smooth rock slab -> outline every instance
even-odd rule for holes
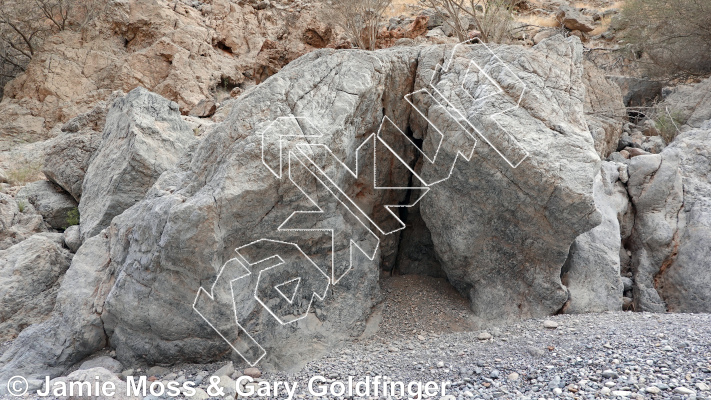
[[[666,312],[666,305],[657,291],[657,275],[664,264],[668,262],[679,242],[677,234],[679,212],[683,204],[682,178],[679,167],[679,152],[673,148],[658,155],[641,155],[632,158],[628,166],[629,178],[627,189],[635,209],[635,222],[630,241],[630,249],[632,253],[632,268],[634,276],[634,307],[635,311]]]
[[[620,275],[620,250],[621,246],[620,233],[620,220],[630,211],[627,192],[624,186],[619,180],[618,164],[604,161],[600,173],[595,179],[594,192],[596,207],[603,217],[601,224],[577,237],[570,249],[570,253],[562,270],[562,280],[569,293],[570,298],[562,310],[566,313],[617,311],[622,309],[623,286]]]
[[[109,225],[112,219],[140,200],[162,173],[174,165],[190,144],[195,140],[193,133],[189,127],[180,117],[180,112],[177,104],[139,87],[114,102],[108,112],[101,142],[84,176],[79,210],[81,214],[81,232],[84,239],[93,236]]]
[[[679,157],[679,166],[683,184],[683,205],[678,214],[678,227],[672,240],[673,250],[670,258],[660,265],[660,272],[656,278],[656,287],[666,305],[666,309],[671,312],[683,312],[704,313],[711,312],[711,269],[708,264],[711,259],[711,186],[711,120],[704,127],[681,134],[662,154],[677,153]]]
[[[480,137],[470,163],[460,159],[455,165],[450,178],[434,186],[421,202],[421,214],[431,233],[438,258],[452,285],[469,298],[472,310],[481,319],[490,321],[542,317],[556,313],[567,302],[568,294],[560,279],[561,268],[576,237],[599,224],[602,218],[595,208],[592,184],[601,164],[585,120],[582,46],[577,38],[555,36],[524,52],[514,47],[496,47],[496,55],[514,69],[520,82],[504,70],[485,65],[486,55],[481,49],[461,58],[461,63],[440,76],[437,83],[439,90],[450,95],[453,104],[460,104],[472,119],[481,118],[489,141],[504,140],[506,133],[481,115],[488,115],[505,108],[514,107],[525,82],[521,107],[501,116],[500,122],[530,155],[515,169]],[[488,101],[473,102],[471,97],[492,91],[485,78],[472,85],[471,95],[453,89],[466,73],[469,59],[478,59],[493,79],[505,86],[506,96],[494,96]],[[441,52],[425,52],[418,66],[418,81],[428,82],[433,68],[443,60]],[[434,155],[439,135],[428,125],[414,125],[413,130],[416,136],[424,131],[423,152]],[[437,174],[442,166],[423,162],[422,174]],[[462,147],[447,148],[443,146],[436,157],[452,156]],[[447,120],[434,114],[434,122],[444,124]],[[509,146],[507,154],[511,157],[519,154]]]

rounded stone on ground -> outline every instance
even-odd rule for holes
[[[217,370],[212,374],[215,376],[220,376],[224,375],[226,376],[230,376],[235,373],[235,369],[232,361],[230,361],[222,367]]]
[[[478,334],[477,338],[480,340],[488,340],[492,338],[492,335],[486,331],[482,331],[482,332]]]
[[[206,400],[210,397],[203,389],[199,388],[195,388],[196,393],[190,398],[193,400]]]
[[[661,391],[658,387],[654,386],[650,386],[650,387],[645,388],[645,392],[652,394],[657,394],[661,392]]]
[[[679,386],[674,389],[674,392],[679,394],[686,395],[695,395],[696,393],[697,392],[693,390],[685,387]]]
[[[545,320],[543,323],[543,327],[547,329],[554,329],[558,328],[558,323],[554,321],[550,320]]]
[[[619,377],[618,373],[613,370],[609,369],[603,371],[602,376],[605,378],[611,379],[615,379]]]
[[[78,370],[86,370],[98,367],[104,368],[114,373],[120,373],[123,369],[123,365],[118,361],[110,357],[106,356],[101,356],[86,361],[82,363]]]

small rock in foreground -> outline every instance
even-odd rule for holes
[[[550,320],[545,320],[543,323],[543,327],[547,329],[554,329],[558,328],[558,323],[554,321]]]

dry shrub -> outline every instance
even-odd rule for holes
[[[479,31],[479,36],[482,41],[488,43],[504,43],[509,40],[514,8],[518,6],[521,0],[425,0],[426,4],[430,7],[453,29],[459,41],[469,40],[469,21],[473,23],[475,30]]]
[[[377,35],[383,25],[384,15],[386,10],[390,5],[393,0],[332,0],[332,7],[326,7],[325,11],[326,17],[342,28],[352,44],[355,44],[358,48],[366,50],[374,50],[376,46]]]
[[[0,0],[0,98],[2,98],[4,85],[25,70],[26,66],[48,36],[71,27],[81,27],[102,10],[98,0]]]
[[[642,62],[646,65],[651,76],[673,77],[711,74],[711,0],[629,0],[624,5],[622,14],[624,26],[623,38],[630,43]]]

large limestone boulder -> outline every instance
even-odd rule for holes
[[[621,248],[620,225],[631,211],[626,189],[619,179],[619,168],[626,166],[610,162],[603,162],[600,174],[595,179],[594,188],[595,206],[602,216],[601,224],[577,237],[571,247],[569,256],[562,270],[562,280],[569,293],[569,299],[563,309],[564,313],[575,313],[617,311],[622,309],[623,286],[620,274],[620,252]]]
[[[709,313],[711,309],[711,245],[711,120],[699,128],[679,135],[674,141],[662,154],[678,151],[679,163],[683,184],[683,204],[678,214],[678,230],[674,236],[673,258],[662,265],[656,281],[656,287],[666,304],[667,311],[676,312]]]
[[[658,274],[664,265],[669,264],[679,242],[677,233],[679,213],[683,205],[682,176],[679,169],[679,149],[671,149],[660,154],[635,156],[629,162],[629,180],[627,185],[630,198],[635,208],[635,222],[630,241],[630,248],[632,252],[632,268],[634,276],[634,305],[636,311],[665,312],[666,307],[656,288]]]
[[[463,103],[468,117],[472,119],[514,107],[525,83],[525,92],[519,107],[500,116],[499,123],[509,131],[529,154],[515,169],[481,138],[475,150],[475,160],[457,162],[450,178],[434,186],[422,201],[422,216],[431,232],[436,251],[450,282],[470,299],[472,309],[482,320],[497,321],[518,317],[540,317],[558,312],[569,297],[560,279],[561,268],[566,260],[570,246],[577,236],[600,224],[600,214],[596,211],[593,196],[593,180],[601,165],[585,122],[582,47],[579,41],[556,36],[537,45],[532,51],[524,52],[515,47],[496,48],[496,54],[514,70],[519,81],[484,53],[473,53],[441,78],[438,84],[442,91],[451,90],[467,69],[469,59],[474,59],[491,76],[504,87],[505,96],[492,96],[489,102],[473,101],[460,91],[454,101]],[[494,143],[513,165],[523,157],[504,132],[490,121],[483,130],[488,141]],[[418,68],[422,75],[441,61],[442,52],[424,52]],[[491,95],[494,90],[482,73],[471,92],[475,97]],[[435,132],[430,128],[423,139],[425,152],[434,150]],[[436,173],[437,166],[425,162],[421,173]],[[443,148],[439,149],[452,156],[462,147]]]
[[[102,356],[90,359],[83,362],[78,369],[83,370],[87,370],[100,367],[117,374],[123,371],[123,365],[118,361],[108,356]]]
[[[77,202],[80,200],[83,181],[90,162],[101,141],[106,115],[113,101],[124,94],[120,92],[115,92],[105,101],[100,101],[92,110],[74,117],[61,127],[60,134],[47,142],[43,167],[42,171],[46,177],[72,195]]]
[[[68,268],[72,258],[71,254],[62,246],[63,242],[62,234],[54,233],[39,233],[5,250],[0,250],[0,341],[5,341],[13,339],[25,328],[33,324],[41,322],[50,317],[62,277]]]
[[[64,229],[74,224],[78,223],[77,202],[67,193],[58,186],[48,181],[43,180],[30,183],[20,189],[16,196],[16,201],[25,201],[31,203],[37,211],[50,226],[56,229]]]
[[[48,179],[60,186],[70,194],[78,202],[81,198],[83,180],[91,158],[101,143],[101,132],[92,132],[85,134],[71,134],[73,133],[62,134],[49,141],[44,163],[43,172]]]
[[[106,345],[106,337],[100,317],[103,307],[103,302],[115,278],[112,274],[108,249],[108,240],[106,235],[100,234],[89,239],[74,256],[71,263],[64,276],[56,297],[55,308],[49,319],[26,327],[0,357],[0,382],[5,382],[14,375],[21,375],[28,378],[43,379],[47,376],[58,377],[71,365],[78,362]],[[5,394],[6,385],[0,386],[0,395]]]
[[[377,132],[385,111],[398,126],[406,126],[408,113],[400,99],[411,90],[418,51],[411,49],[373,53],[321,51],[304,56],[237,100],[226,122],[215,127],[177,167],[161,176],[144,200],[113,220],[111,237],[112,265],[122,272],[105,304],[104,325],[120,361],[145,360],[149,363],[215,359],[230,350],[207,321],[230,338],[251,362],[260,358],[258,345],[264,349],[263,368],[291,369],[363,332],[366,320],[380,296],[377,281],[381,264],[397,255],[397,235],[385,235],[378,250],[376,236],[342,204],[305,168],[296,145],[309,145],[299,133],[309,136],[321,135],[310,150],[333,181],[351,199],[360,193],[359,204],[375,221],[386,225],[393,221],[381,205],[402,203],[408,190],[375,190],[369,179],[373,176],[372,147],[357,151],[373,131]],[[279,253],[290,269],[275,268],[271,287],[283,285],[287,302],[271,297],[268,310],[255,301],[254,294],[263,265],[252,265],[253,273],[230,288],[229,277],[241,276],[243,269],[234,260],[236,248],[248,247],[240,253],[250,263]],[[402,164],[382,175],[384,187],[407,186],[410,171]],[[367,168],[355,178],[323,151],[327,147],[351,165],[359,157]],[[234,337],[235,302],[239,321],[253,337],[253,343]],[[377,146],[382,166],[398,165],[398,160],[383,147]],[[201,294],[195,307],[207,320],[190,307],[201,286],[209,290],[214,283],[214,300]],[[312,198],[324,214],[291,216],[296,211],[315,211]],[[325,278],[337,278],[324,298]],[[307,261],[290,243],[296,244],[314,263]],[[335,229],[334,240],[319,229]],[[404,136],[391,145],[404,149]],[[292,115],[306,118],[299,120],[278,118]],[[351,239],[368,254],[351,247]],[[304,317],[292,324],[290,314]],[[286,318],[278,321],[271,313]],[[353,268],[348,270],[353,255]]]
[[[121,213],[142,198],[151,186],[164,171],[172,167],[195,139],[188,125],[181,119],[177,104],[161,97],[142,88],[137,88],[124,97],[115,101],[108,112],[101,143],[86,172],[83,183],[79,209],[81,216],[81,232],[83,238],[91,237],[109,225],[112,218]]]

